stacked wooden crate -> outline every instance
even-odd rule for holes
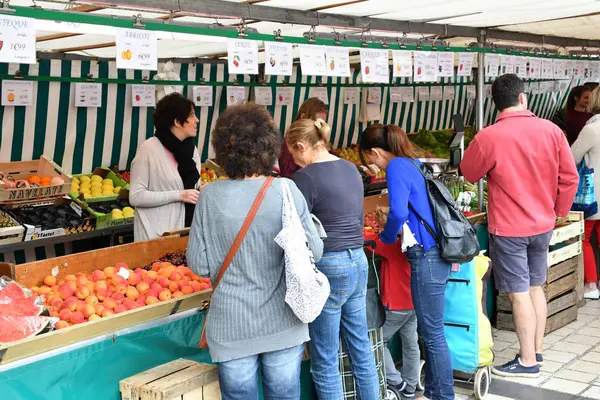
[[[582,244],[584,232],[584,222],[583,213],[571,212],[567,222],[556,227],[551,240],[548,256],[548,274],[544,289],[548,304],[548,318],[546,326],[546,334],[558,329],[577,319],[577,310],[579,305],[583,300],[583,288],[584,284]],[[506,294],[501,292],[497,298],[497,317],[496,324],[498,329],[514,331],[511,302]]]

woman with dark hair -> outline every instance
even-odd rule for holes
[[[300,399],[300,369],[304,345],[309,339],[308,326],[300,321],[285,301],[286,289],[284,252],[274,239],[282,229],[283,192],[281,179],[272,180],[269,176],[281,145],[280,131],[265,108],[254,103],[229,108],[219,116],[213,132],[212,144],[214,148],[217,162],[225,170],[228,180],[219,180],[204,187],[196,208],[188,246],[187,259],[192,271],[201,276],[209,276],[214,284],[225,258],[232,246],[259,192],[266,187],[266,193],[246,235],[213,294],[206,324],[206,336],[212,360],[218,364],[220,387],[223,400],[258,399],[258,376],[260,368],[265,399]],[[322,256],[323,243],[313,222],[304,197],[292,181],[287,181],[310,248],[317,262]]]
[[[585,86],[577,86],[572,89],[568,96],[566,108],[565,125],[568,142],[570,146],[576,141],[579,134],[587,122],[594,115],[587,111],[591,90]]]
[[[326,120],[328,111],[324,102],[314,96],[305,101],[300,107],[296,116],[295,121],[302,119],[310,119],[314,121],[318,119]],[[295,162],[288,149],[287,144],[283,141],[278,162],[280,172],[280,176],[291,179],[296,171],[300,168]]]
[[[153,114],[153,120],[155,128],[155,136],[147,140],[140,146],[132,163],[131,176],[130,202],[136,209],[134,224],[134,241],[150,240],[161,236],[166,231],[182,229],[191,225],[195,205],[199,195],[198,188],[200,176],[200,157],[193,140],[197,135],[197,125],[199,121],[194,112],[194,107],[191,101],[177,93],[173,93],[160,100]]]
[[[390,210],[386,224],[380,236],[381,241],[386,244],[394,244],[401,234],[403,247],[407,247],[407,257],[411,265],[411,292],[418,323],[418,330],[425,345],[425,365],[426,371],[424,399],[454,400],[453,375],[449,349],[444,334],[444,296],[451,269],[451,265],[442,259],[434,237],[430,234],[419,218],[423,218],[431,227],[435,227],[425,181],[418,168],[424,168],[415,158],[414,147],[403,130],[395,125],[374,124],[363,132],[359,146],[359,154],[364,165],[374,164],[386,172]]]

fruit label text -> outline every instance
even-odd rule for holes
[[[33,104],[33,81],[28,81],[4,80],[2,83],[2,90],[1,94],[2,98],[1,103],[2,106],[29,106]]]
[[[265,42],[265,75],[286,76],[292,76],[293,58],[293,49],[291,43],[287,43]]]
[[[102,84],[96,83],[75,83],[75,95],[74,97],[75,107],[95,107],[93,108],[101,107],[102,93]]]
[[[412,70],[413,64],[412,55],[411,51],[403,51],[395,50],[392,52],[393,58],[393,77],[404,77],[411,78],[413,73]]]
[[[13,201],[31,199],[42,197],[61,195],[62,191],[62,185],[52,186],[33,188],[24,189],[16,190],[12,190],[8,191],[8,199],[6,200]]]
[[[360,49],[361,65],[361,74],[363,82],[368,83],[389,83],[389,50]]]
[[[154,107],[156,103],[155,90],[155,85],[131,85],[132,101],[132,107]]]
[[[311,76],[327,76],[327,72],[325,54],[325,47],[323,46],[299,45],[302,75]]]
[[[325,54],[326,58],[327,70],[328,76],[350,77],[350,69],[349,50],[348,48],[332,47],[326,47],[326,52]]]
[[[156,32],[148,31],[142,31],[134,29],[127,29],[117,28],[116,35],[116,64],[118,69],[126,69],[147,70],[156,71],[158,66],[157,53],[157,41]]]
[[[422,52],[414,52],[414,82],[437,82],[439,75],[438,54],[434,52]]]
[[[0,62],[13,63],[36,64],[36,44],[35,21],[34,19],[9,16],[4,15],[0,17]]]
[[[258,74],[258,42],[251,40],[229,39],[228,42],[228,66],[230,74],[251,74],[255,75]]]

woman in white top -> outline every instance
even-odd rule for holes
[[[586,166],[594,169],[594,192],[596,201],[600,203],[600,120],[597,115],[591,118],[581,131],[577,139],[573,144],[571,148],[576,164],[578,164],[585,160]],[[600,299],[600,294],[598,287],[598,276],[595,257],[590,241],[592,233],[595,230],[600,240],[600,212],[585,219],[585,237],[583,243],[585,288],[584,297],[588,299]],[[595,114],[600,114],[600,91],[597,87],[592,93],[590,97],[590,103],[587,110]]]
[[[160,100],[155,109],[153,116],[155,136],[147,140],[139,147],[132,164],[131,177],[130,204],[136,208],[134,227],[134,241],[150,240],[161,236],[166,231],[181,229],[190,226],[193,218],[194,208],[199,196],[198,188],[200,176],[200,157],[193,140],[197,135],[197,125],[199,121],[194,112],[193,102],[177,93],[173,93]]]

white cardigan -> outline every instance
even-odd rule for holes
[[[577,139],[571,148],[576,164],[578,164],[584,159],[588,168],[594,168],[594,191],[596,200],[600,205],[600,120],[586,125],[580,133]],[[600,213],[596,214],[586,219],[590,220],[600,220]]]
[[[180,194],[184,189],[183,182],[176,167],[169,158],[164,147],[158,138],[152,137],[144,142],[138,149],[131,168],[131,178],[130,201],[131,205],[136,208],[134,224],[134,238],[135,242],[150,240],[161,236],[164,232],[172,230],[183,229],[185,222],[185,209],[184,204],[180,199]],[[194,159],[200,172],[200,158],[197,148],[195,148]]]

